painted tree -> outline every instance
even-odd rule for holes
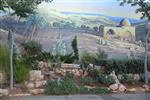
[[[125,4],[130,4],[132,6],[136,6],[137,7],[136,12],[137,13],[141,13],[142,14],[141,19],[145,18],[149,21],[147,22],[150,23],[150,1],[148,0],[117,0],[119,1],[121,6],[123,6]],[[150,30],[150,26],[148,23],[146,26],[147,30],[147,32],[145,38],[145,62],[144,66],[145,72],[145,83],[148,84],[148,79],[147,70],[147,66],[148,52],[148,42],[150,42],[149,39],[150,41],[150,32],[149,28]]]
[[[42,3],[43,1],[47,2],[51,2],[53,0],[0,0],[0,11],[8,12],[12,11],[10,14],[9,12],[10,16],[17,15],[18,19],[19,22],[21,18],[26,18],[31,15],[33,15],[37,12],[35,10],[37,9],[38,5]],[[14,77],[13,72],[13,44],[14,40],[13,40],[13,36],[15,32],[15,28],[14,30],[12,30],[8,28],[9,33],[9,37],[12,37],[12,39],[9,40],[12,40],[11,43],[8,44],[11,44],[10,53],[11,57],[10,55],[10,88],[13,89],[13,75]]]
[[[75,36],[72,42],[72,46],[74,53],[74,58],[75,60],[79,60],[79,53],[77,40],[77,36]]]

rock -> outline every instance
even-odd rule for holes
[[[112,76],[112,77],[115,81],[116,84],[120,84],[120,82],[117,77],[115,73],[115,71],[111,71],[113,72],[109,75],[111,76]]]
[[[3,96],[8,96],[9,93],[7,89],[0,89],[0,95]]]
[[[117,84],[113,84],[109,86],[110,89],[114,91],[118,89],[119,87],[119,85]]]
[[[45,84],[46,86],[47,81],[45,80],[41,81],[37,81],[35,82],[35,86],[36,88],[43,87]]]
[[[120,84],[119,87],[119,91],[122,92],[126,91],[126,87],[122,84]]]
[[[34,94],[32,95],[43,94],[44,93],[44,89],[29,89],[29,93]]]
[[[30,75],[29,80],[32,81],[38,81],[44,79],[44,76],[42,75],[40,70],[32,70],[31,72],[30,70]]]
[[[147,91],[150,91],[150,86],[148,85],[143,85],[143,89],[144,87],[145,91],[149,92]]]
[[[139,81],[140,79],[140,75],[138,74],[134,74],[133,77],[134,80]]]
[[[34,88],[34,83],[32,82],[27,82],[29,83],[25,83],[26,87],[30,89],[33,88]]]
[[[136,92],[136,89],[134,88],[130,88],[132,89],[127,89],[128,92]]]

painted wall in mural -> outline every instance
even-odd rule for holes
[[[1,30],[6,30],[5,25],[9,26],[11,28],[17,27],[16,33],[16,40],[19,44],[23,40],[34,40],[38,41],[42,44],[45,51],[51,51],[55,56],[57,52],[58,53],[64,55],[72,51],[71,42],[75,35],[77,35],[79,52],[82,53],[86,51],[89,52],[96,52],[100,49],[106,52],[109,56],[109,58],[136,58],[141,57],[144,53],[144,39],[146,31],[144,26],[147,20],[140,20],[141,14],[135,14],[135,9],[137,8],[126,5],[124,7],[120,6],[118,0],[54,0],[51,4],[45,3],[40,4],[37,10],[37,14],[26,19],[17,24],[14,17],[7,18],[5,13],[0,13],[0,23],[2,23],[0,26]]]

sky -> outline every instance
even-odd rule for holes
[[[118,1],[116,0],[55,0],[52,3],[48,4],[44,3],[40,5],[40,7],[48,10],[53,9],[60,11],[76,12],[83,13],[81,12],[86,13],[98,13],[107,15],[112,16],[123,17],[128,18],[132,18],[139,19],[141,15],[142,14],[136,14],[135,11],[136,7],[131,7],[130,5],[120,6]]]

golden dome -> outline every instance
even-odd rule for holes
[[[131,26],[131,24],[129,20],[127,19],[123,19],[120,21],[120,25],[118,26]]]

